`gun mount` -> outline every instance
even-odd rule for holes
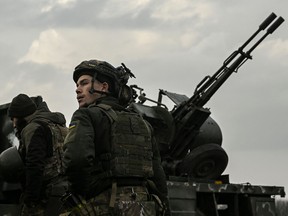
[[[211,76],[207,76],[197,85],[193,95],[189,97],[160,89],[157,101],[147,98],[142,88],[134,85],[130,87],[134,89],[134,99],[138,98],[139,101],[130,105],[134,109],[141,114],[151,123],[155,130],[155,133],[159,142],[163,166],[167,175],[186,176],[198,179],[215,179],[219,178],[225,169],[228,163],[228,156],[221,146],[222,142],[222,135],[221,130],[217,123],[210,117],[211,111],[204,106],[222,85],[228,79],[232,73],[237,71],[248,59],[252,59],[251,53],[268,35],[273,33],[285,20],[280,16],[277,20],[275,14],[271,13],[259,26],[256,32],[241,46],[228,57],[220,68]],[[167,106],[161,102],[163,96],[167,96],[175,105],[173,109],[168,111]],[[268,28],[264,35],[259,39],[246,51],[244,50],[262,30]],[[155,106],[148,106],[144,105],[145,101],[155,102]],[[141,91],[138,97],[136,91]]]

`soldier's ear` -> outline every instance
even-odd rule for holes
[[[102,89],[101,90],[105,92],[109,92],[109,84],[106,82],[101,83],[102,85]]]

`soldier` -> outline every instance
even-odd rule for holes
[[[59,206],[54,203],[50,205],[48,210],[47,206],[51,202],[53,194],[58,193],[64,193],[65,189],[62,184],[64,182],[63,173],[63,166],[62,162],[63,152],[63,145],[67,130],[65,126],[66,122],[64,115],[57,112],[51,112],[48,108],[47,104],[43,101],[41,96],[31,98],[24,94],[18,94],[12,101],[8,109],[8,115],[11,119],[14,127],[16,131],[16,135],[20,141],[18,150],[21,158],[24,164],[24,174],[21,180],[23,191],[21,198],[21,202],[23,205],[21,212],[21,216],[28,216],[59,215],[58,209],[61,203],[59,199]]]
[[[126,85],[130,76],[134,76],[124,65],[116,68],[104,61],[94,60],[82,61],[75,69],[73,76],[76,87],[76,91],[79,109],[74,112],[64,146],[64,158],[65,172],[68,177],[72,194],[67,195],[67,201],[73,209],[71,215],[140,215],[164,215],[168,205],[166,180],[162,166],[158,148],[151,127],[140,115],[125,107],[131,96],[130,88]]]

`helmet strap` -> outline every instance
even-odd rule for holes
[[[98,93],[103,94],[109,95],[111,93],[97,90],[94,89],[94,84],[97,77],[97,72],[95,72],[92,78],[91,83],[91,87],[89,91],[90,94]]]
[[[96,93],[96,90],[94,88],[94,83],[96,79],[97,75],[97,72],[95,72],[92,78],[91,83],[91,87],[89,91],[90,94],[92,94]]]

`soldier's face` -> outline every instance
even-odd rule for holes
[[[80,108],[81,107],[86,107],[93,103],[99,98],[103,96],[103,94],[96,92],[91,94],[89,91],[91,88],[92,82],[92,77],[89,75],[83,75],[81,76],[80,76],[76,84],[76,88],[77,100]],[[96,91],[105,92],[107,91],[106,86],[107,83],[101,83],[96,80],[95,79],[93,87]]]
[[[15,134],[15,135],[20,141],[21,137],[21,132],[23,129],[27,124],[26,120],[22,118],[18,118],[12,117],[11,119],[12,121]]]

